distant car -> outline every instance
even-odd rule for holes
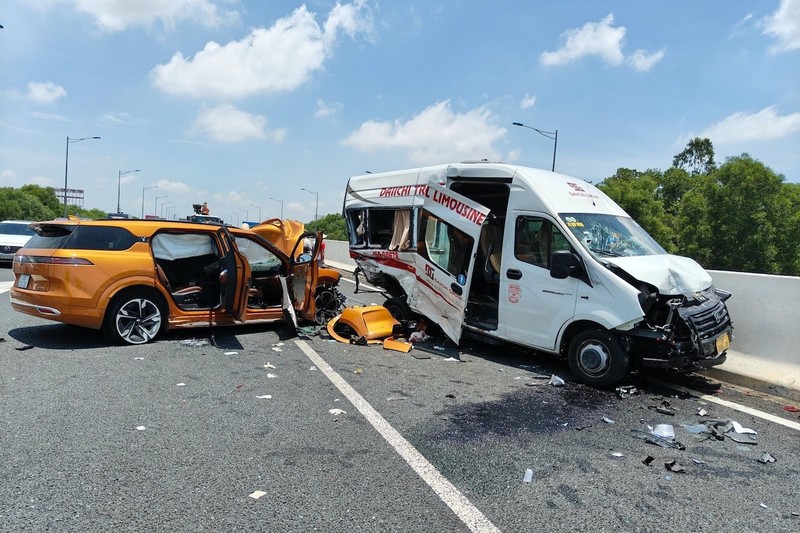
[[[28,241],[35,233],[30,227],[31,221],[10,220],[0,221],[0,263],[5,264],[9,264],[13,261],[16,251],[25,245]]]
[[[110,341],[121,344],[145,344],[166,329],[288,320],[296,326],[298,316],[312,321],[316,319],[315,292],[320,281],[316,250],[309,256],[294,252],[309,235],[302,231],[289,253],[254,232],[234,227],[182,221],[128,220],[56,220],[31,224],[36,235],[17,253],[13,265],[15,280],[10,292],[12,309],[21,313],[102,331]]]

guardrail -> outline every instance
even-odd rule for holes
[[[794,326],[800,326],[800,277],[780,276],[722,271],[709,271],[715,286],[732,293],[732,297],[726,302],[734,324],[734,338],[727,363],[704,372],[709,376],[767,391],[800,401],[800,334],[794,336]],[[326,262],[338,268],[351,270],[356,266],[349,256],[348,242],[326,240]]]

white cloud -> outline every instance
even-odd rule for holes
[[[37,119],[50,121],[57,122],[67,122],[67,118],[60,114],[47,113],[37,112],[31,112],[30,116]]]
[[[764,33],[773,37],[779,42],[769,49],[775,53],[800,49],[800,0],[782,0],[777,10],[771,15],[762,19],[761,24],[764,29]]]
[[[755,113],[749,114],[741,112],[737,112],[710,126],[698,135],[691,135],[708,138],[713,142],[722,144],[743,141],[763,141],[779,139],[800,132],[800,112],[783,115],[779,115],[774,106],[769,106]]]
[[[651,54],[646,53],[644,50],[637,50],[625,60],[636,70],[641,71],[648,71],[665,56],[665,52],[663,49],[659,51]]]
[[[172,30],[178,22],[185,20],[195,21],[207,27],[213,27],[228,23],[235,22],[238,18],[238,12],[221,10],[213,0],[74,0],[75,8],[92,16],[97,26],[103,31],[112,32],[121,31],[133,26],[150,26],[159,21],[167,30]]]
[[[384,149],[401,149],[407,151],[410,160],[416,164],[431,164],[469,159],[498,159],[498,153],[493,146],[494,142],[505,136],[506,130],[493,124],[496,118],[485,108],[478,108],[462,114],[453,113],[449,101],[443,101],[430,106],[414,117],[404,122],[400,120],[385,122],[370,121],[362,124],[359,129],[342,141],[343,144],[367,152]]]
[[[561,35],[567,40],[563,47],[554,51],[545,51],[540,56],[540,63],[547,66],[562,65],[587,56],[597,56],[610,65],[618,66],[626,62],[638,70],[648,70],[665,56],[663,50],[650,55],[639,49],[626,59],[623,52],[624,40],[627,29],[623,26],[613,27],[614,18],[613,14],[609,14],[598,22],[589,22],[580,28],[568,30]]]
[[[372,22],[363,0],[346,5],[336,4],[329,14],[323,29],[316,23],[316,15],[303,6],[297,9],[288,17],[277,20],[270,28],[257,28],[241,40],[221,45],[212,41],[190,59],[177,52],[168,63],[156,66],[150,73],[154,85],[167,93],[200,97],[211,97],[223,99],[239,98],[254,94],[289,92],[307,81],[313,72],[321,69],[325,60],[332,56],[336,38],[341,30],[353,37],[358,32],[371,32]]]
[[[270,131],[266,130],[267,118],[261,115],[254,115],[238,109],[230,104],[225,103],[215,106],[202,108],[193,125],[194,132],[206,134],[216,141],[229,143],[244,141],[250,139],[263,139],[269,137],[276,141],[281,141],[285,136],[285,130],[276,130]]]
[[[536,96],[532,95],[526,94],[523,98],[520,103],[520,109],[527,109],[535,107],[536,103]]]
[[[317,109],[313,116],[319,118],[323,118],[332,116],[336,114],[338,110],[344,106],[341,103],[337,102],[329,104],[322,99],[317,99]]]
[[[156,182],[155,185],[159,190],[161,192],[166,191],[178,193],[188,192],[193,190],[194,188],[182,182],[178,182],[166,180],[163,179]]]
[[[49,81],[45,82],[34,82],[32,81],[27,84],[28,90],[25,96],[28,100],[38,104],[50,104],[67,95],[66,90],[61,86]]]

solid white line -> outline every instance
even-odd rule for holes
[[[418,451],[396,430],[354,389],[319,356],[305,341],[295,340],[296,344],[368,421],[375,429],[394,449],[472,532],[499,532],[500,530],[478,509]]]
[[[800,431],[800,423],[785,419],[769,413],[755,409],[711,395],[703,394],[687,387],[667,383],[657,379],[651,380],[665,386],[694,396],[706,401],[724,406],[740,412],[754,416],[796,430]]]

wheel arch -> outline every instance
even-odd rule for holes
[[[600,330],[604,332],[613,333],[602,325],[596,322],[588,320],[579,320],[571,323],[565,328],[561,336],[558,346],[558,353],[560,357],[566,357],[568,352],[569,347],[574,337],[583,331],[591,329]]]

